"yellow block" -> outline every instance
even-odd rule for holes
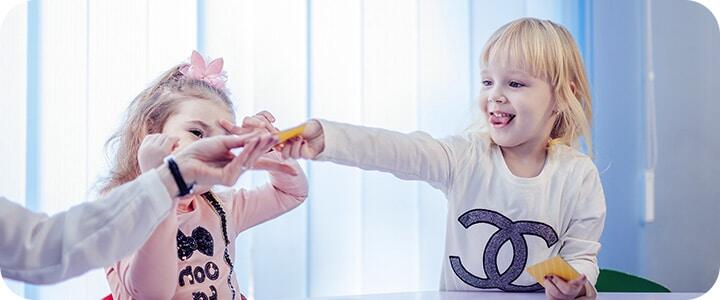
[[[559,256],[555,256],[544,261],[528,267],[527,271],[535,278],[537,282],[543,285],[544,277],[551,274],[559,277],[566,281],[569,281],[577,279],[582,275],[578,272],[563,259]]]
[[[301,124],[301,125],[288,129],[281,131],[275,134],[277,135],[279,140],[278,144],[281,144],[290,139],[299,135],[303,133],[305,128],[305,124]]]

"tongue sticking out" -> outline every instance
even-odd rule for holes
[[[492,126],[496,128],[501,128],[508,125],[514,118],[516,116],[512,114],[499,114],[491,113],[490,118],[489,116],[489,121]]]

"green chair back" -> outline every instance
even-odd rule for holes
[[[650,280],[633,275],[610,269],[600,269],[599,277],[595,286],[598,292],[636,292],[657,293],[670,292],[669,289],[657,283]]]

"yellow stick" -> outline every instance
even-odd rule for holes
[[[288,129],[281,131],[277,133],[276,134],[279,140],[278,144],[281,144],[290,139],[297,136],[302,134],[303,133],[305,128],[305,124],[301,124],[301,125]]]

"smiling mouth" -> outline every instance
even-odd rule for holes
[[[516,115],[514,114],[507,113],[501,112],[490,112],[489,123],[495,128],[501,128],[506,126],[511,123],[514,119]]]

